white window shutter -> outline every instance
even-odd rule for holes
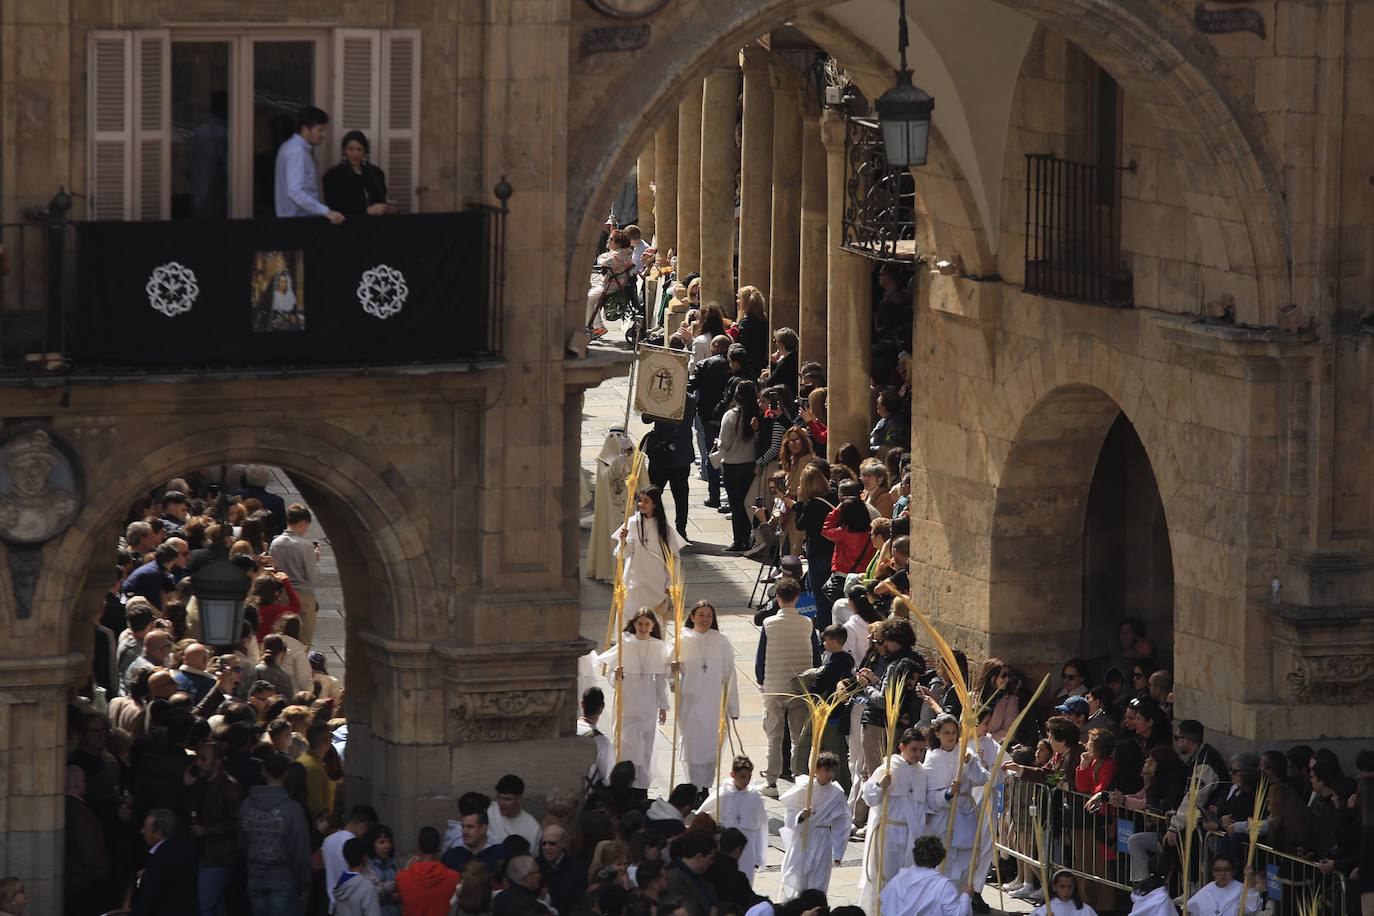
[[[133,215],[136,220],[170,220],[171,177],[170,173],[171,117],[170,36],[166,30],[147,30],[133,33]]]
[[[133,94],[132,35],[123,31],[92,31],[88,42],[88,113],[90,145],[88,157],[88,209],[90,219],[120,221],[130,219],[133,196],[132,154],[133,128],[132,98]]]
[[[374,160],[379,151],[380,35],[377,30],[339,29],[334,32],[333,62],[334,84],[331,118],[330,142],[333,147],[325,161],[336,162],[344,133],[354,130],[362,131],[368,139]]]
[[[421,38],[419,30],[389,30],[382,33],[381,135],[382,139],[378,165],[385,170],[389,195],[400,213],[419,212],[419,203],[416,190],[419,183]]]

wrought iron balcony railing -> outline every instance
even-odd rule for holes
[[[892,167],[886,160],[881,133],[876,121],[851,116],[846,137],[846,173],[843,247],[849,251],[877,261],[911,262],[917,259],[915,189],[913,177],[908,169]]]
[[[1118,170],[1105,170],[1093,165],[1068,161],[1049,154],[1026,155],[1025,290],[1047,296],[1123,307],[1132,305],[1132,278],[1122,262],[1120,248],[1120,217],[1115,190]]]

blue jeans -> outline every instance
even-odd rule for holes
[[[301,897],[294,888],[275,888],[254,886],[250,884],[248,888],[248,894],[253,916],[301,916]]]
[[[232,866],[212,866],[203,864],[199,866],[198,891],[201,916],[223,916],[227,886],[233,870]]]
[[[708,482],[708,499],[713,502],[720,502],[721,471],[710,464],[709,456],[713,442],[719,433],[719,422],[704,422],[699,415],[694,422],[699,454],[699,464],[703,478]]]

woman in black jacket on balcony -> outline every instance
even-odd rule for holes
[[[367,138],[361,131],[353,130],[345,134],[342,141],[342,157],[340,162],[324,174],[323,181],[324,198],[327,206],[347,216],[395,214],[395,208],[387,200],[387,188],[384,172],[368,161],[369,145]]]

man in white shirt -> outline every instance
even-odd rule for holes
[[[589,769],[586,776],[588,787],[608,784],[611,771],[615,764],[614,747],[610,737],[599,729],[598,722],[605,708],[604,692],[599,687],[589,687],[583,693],[581,699],[582,714],[577,723],[577,736],[582,737],[592,737],[596,751],[596,759]]]
[[[496,784],[496,800],[488,807],[488,835],[492,843],[502,843],[510,834],[518,834],[528,841],[531,849],[539,849],[540,825],[529,813],[523,811],[522,804],[525,787],[523,780],[514,774],[506,774]]]
[[[347,841],[356,837],[362,838],[378,821],[378,815],[372,807],[365,805],[360,805],[353,808],[344,827],[324,838],[321,848],[321,853],[325,869],[325,887],[330,894],[329,901],[329,911],[334,912],[333,889],[338,883],[340,877],[347,869],[343,851],[344,846]]]
[[[336,225],[342,223],[346,217],[330,208],[321,200],[317,168],[313,149],[323,143],[327,131],[328,115],[319,108],[307,106],[298,114],[298,131],[285,141],[278,150],[275,166],[274,200],[276,216],[285,218],[294,217],[323,216]]]
[[[316,594],[319,577],[318,570],[319,548],[307,537],[312,521],[312,515],[307,507],[299,503],[293,503],[286,510],[286,529],[271,541],[269,549],[274,567],[288,576],[300,600],[301,644],[311,647],[318,609]],[[298,680],[298,689],[302,689]]]

